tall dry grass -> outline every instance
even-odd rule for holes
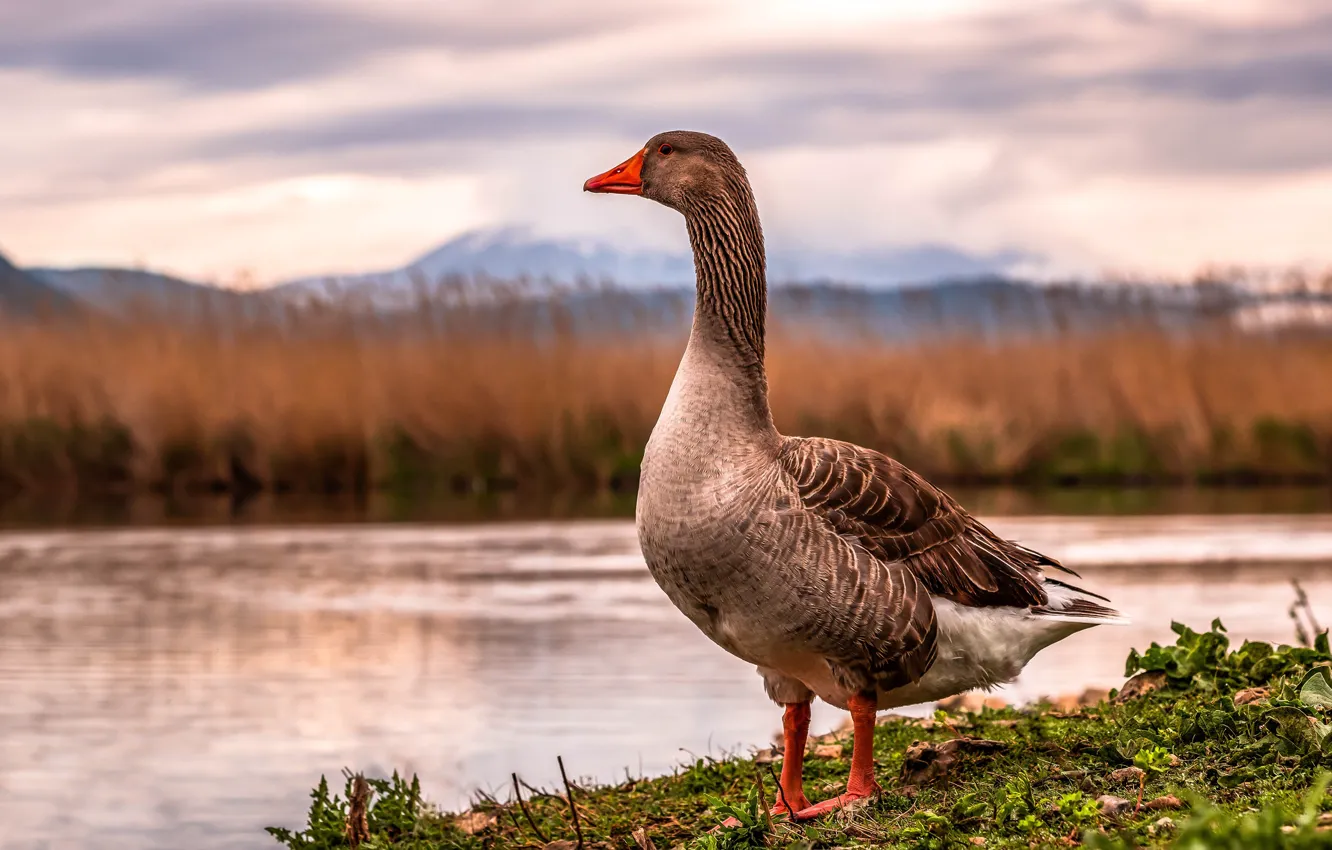
[[[277,310],[254,315],[138,310],[133,319],[52,319],[0,329],[0,488],[365,490],[380,487],[600,489],[632,487],[641,452],[671,380],[687,330],[687,315],[646,315],[589,332],[555,306],[472,304],[446,299],[422,304],[409,315],[385,319],[353,306]],[[1182,334],[1136,318],[1093,332],[1065,332],[1018,340],[935,334],[908,344],[874,335],[848,316],[845,335],[779,325],[771,333],[769,358],[772,408],[782,431],[840,437],[884,450],[929,476],[955,481],[1124,481],[1326,480],[1332,476],[1332,337],[1311,334],[1251,335],[1221,327]]]

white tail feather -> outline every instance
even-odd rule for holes
[[[1131,625],[1131,619],[1116,612],[1111,615],[1100,616],[1087,614],[1069,614],[1057,612],[1042,612],[1031,614],[1032,618],[1049,621],[1093,625]]]
[[[1104,607],[1099,601],[1085,597],[1073,588],[1059,582],[1047,581],[1044,586],[1047,593],[1048,602],[1045,610],[1033,611],[1030,616],[1044,620],[1076,624],[1097,625],[1127,625],[1131,622],[1129,618],[1111,609]],[[1099,611],[1065,610],[1076,607],[1079,602],[1099,609]]]

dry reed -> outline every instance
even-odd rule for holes
[[[405,316],[386,318],[353,306],[272,309],[259,314],[134,310],[135,319],[52,319],[0,329],[0,488],[334,491],[428,487],[604,490],[633,487],[642,450],[683,348],[687,315],[646,310],[591,331],[557,301],[475,304],[436,298]],[[876,447],[943,481],[1009,482],[1326,480],[1332,476],[1332,338],[1315,334],[1254,335],[1224,328],[1180,334],[1138,319],[1098,330],[1006,339],[933,335],[907,343],[873,334],[849,317],[840,337],[777,323],[769,345],[771,399],[779,429],[839,437]]]

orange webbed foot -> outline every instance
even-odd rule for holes
[[[813,819],[830,812],[840,809],[860,800],[869,799],[881,791],[876,782],[870,789],[854,791],[850,790],[838,796],[813,805],[807,806],[797,811],[792,819],[798,821],[803,821]]]
[[[838,796],[814,805],[799,809],[794,816],[794,820],[808,820],[878,794],[881,789],[873,775],[873,747],[875,718],[877,707],[875,697],[868,695],[856,695],[848,701],[853,723],[853,746],[851,770],[846,792]]]

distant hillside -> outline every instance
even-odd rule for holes
[[[304,279],[253,293],[222,289],[152,272],[111,268],[35,269],[25,273],[4,262],[0,309],[9,301],[26,309],[41,298],[69,305],[72,298],[108,314],[124,316],[143,303],[182,317],[226,315],[281,316],[291,303],[312,296],[348,297],[387,320],[383,332],[402,333],[435,325],[415,319],[436,311],[443,322],[457,299],[415,297],[449,281],[464,282],[468,329],[529,328],[538,332],[590,334],[611,330],[685,328],[694,298],[691,258],[666,252],[624,251],[604,245],[538,239],[516,229],[462,235],[395,272]],[[1017,254],[975,256],[944,248],[927,246],[843,254],[792,253],[770,256],[770,314],[774,325],[851,338],[860,333],[901,341],[960,335],[1035,335],[1103,329],[1131,320],[1146,320],[1168,330],[1184,330],[1219,321],[1253,332],[1332,327],[1332,294],[1275,293],[1222,280],[1199,286],[1036,283],[990,269],[1032,260]],[[566,284],[558,300],[513,297],[544,292],[543,283]],[[522,278],[534,283],[529,289],[509,285]]]
[[[539,238],[522,229],[511,228],[465,233],[398,269],[352,275],[336,274],[301,279],[274,287],[274,291],[290,294],[356,293],[383,300],[395,300],[421,286],[428,288],[451,278],[486,277],[499,280],[530,279],[567,284],[583,282],[612,284],[629,289],[693,286],[693,264],[690,254],[648,250],[623,250],[604,243]],[[906,248],[851,252],[771,251],[768,258],[769,278],[774,285],[828,283],[873,286],[886,286],[1002,274],[1039,258],[1017,252],[1002,252],[986,255],[970,254],[950,247],[925,245]]]
[[[29,274],[49,286],[112,314],[122,315],[136,304],[145,304],[164,309],[192,311],[212,307],[239,305],[250,297],[244,293],[196,283],[154,272],[127,269],[90,267],[69,269],[37,268],[28,270]]]
[[[1227,321],[1239,300],[1213,306],[1202,302],[1192,290],[1151,286],[1133,288],[1098,285],[1055,285],[993,277],[912,286],[869,288],[821,284],[773,286],[769,296],[769,318],[774,331],[795,331],[858,344],[865,336],[906,343],[931,338],[1026,336],[1031,337],[1102,330],[1144,320],[1166,330],[1185,330],[1218,320]],[[571,333],[579,336],[610,332],[666,331],[683,333],[689,324],[694,293],[691,287],[678,286],[629,291],[621,289],[572,291],[557,298],[507,298],[471,301],[464,327],[470,333],[520,328],[542,333]],[[447,302],[427,300],[412,310],[379,309],[396,334],[437,327],[420,312],[439,309],[441,321],[451,321]],[[393,316],[411,317],[405,324],[391,321]]]
[[[68,296],[15,266],[0,254],[0,315],[19,316],[30,315],[47,311],[68,311],[76,308],[76,302]]]
[[[1223,285],[1202,289],[1161,285],[1048,284],[990,275],[909,285],[872,287],[821,283],[775,283],[768,299],[773,326],[856,340],[863,334],[904,342],[963,334],[985,337],[1095,331],[1142,319],[1163,328],[1182,331],[1221,319],[1250,331],[1277,330],[1288,325],[1327,326],[1327,321],[1306,321],[1305,313],[1320,319],[1330,306],[1327,296],[1271,297]],[[570,332],[581,335],[614,331],[682,329],[689,323],[693,297],[692,285],[682,284],[633,289],[592,287],[566,291],[557,298],[515,297],[502,278],[470,280],[466,326],[470,330],[526,328],[541,333]],[[36,270],[31,275],[109,314],[124,316],[144,302],[178,316],[221,315],[278,316],[292,289],[239,293],[149,272],[115,269]],[[407,333],[436,326],[418,321],[423,312],[438,311],[442,320],[453,308],[451,299],[413,300],[411,287],[380,289],[376,281],[363,289],[348,287],[341,292],[371,296],[365,301],[386,323],[379,326],[386,333]]]

